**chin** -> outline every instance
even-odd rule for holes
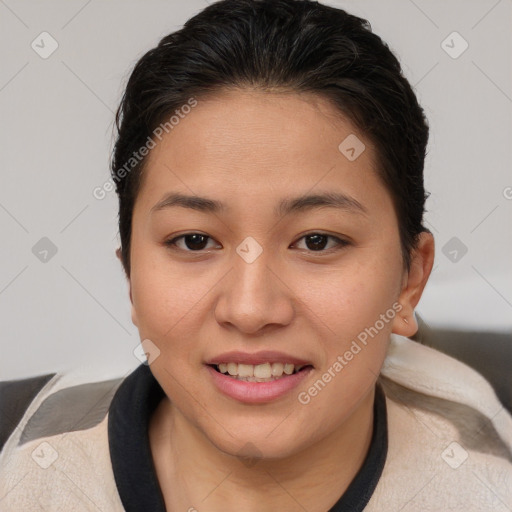
[[[251,428],[243,429],[239,427],[231,429],[226,428],[226,430],[237,433],[231,437],[225,430],[220,427],[220,431],[214,432],[203,431],[206,436],[213,445],[220,451],[231,456],[241,458],[243,463],[246,458],[248,463],[255,463],[257,460],[264,459],[268,461],[284,459],[297,453],[301,448],[298,443],[297,435],[283,432],[279,435],[275,432],[269,435],[269,429],[265,428],[259,428],[257,432],[254,432],[254,424]]]

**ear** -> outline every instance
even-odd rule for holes
[[[132,323],[136,326],[138,326],[137,314],[136,313],[133,302],[132,296],[131,281],[129,277],[127,275],[127,279],[129,288],[129,295],[131,306],[131,311]],[[120,260],[121,264],[123,264],[122,259],[122,257],[121,248],[117,248],[115,252],[118,259]]]
[[[430,232],[422,232],[419,237],[418,244],[411,254],[411,262],[409,271],[405,273],[403,285],[398,301],[402,307],[401,311],[394,317],[392,332],[407,337],[413,336],[418,331],[418,326],[414,311],[421,297],[431,272],[433,266],[435,250],[434,238]]]

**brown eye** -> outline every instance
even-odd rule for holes
[[[213,240],[209,236],[199,233],[188,233],[175,238],[165,242],[165,245],[178,248],[184,251],[190,252],[194,252],[201,251],[207,248],[207,244],[209,240]]]
[[[306,242],[306,246],[311,250],[323,250],[327,244],[329,237],[325,235],[317,234],[312,234],[314,235],[309,235],[305,237]]]
[[[305,246],[308,251],[315,252],[326,252],[332,249],[338,249],[348,245],[348,242],[337,237],[331,235],[320,233],[313,233],[303,236],[300,240],[304,240]],[[330,246],[328,247],[330,239],[332,241]]]

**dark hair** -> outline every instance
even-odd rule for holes
[[[423,183],[423,171],[429,125],[409,83],[404,77],[397,59],[380,37],[372,33],[369,22],[339,9],[308,0],[222,0],[212,4],[186,22],[182,29],[168,35],[138,61],[129,79],[116,116],[117,137],[111,161],[111,171],[119,199],[119,226],[121,242],[121,257],[126,274],[130,276],[130,246],[133,207],[140,187],[145,158],[135,160],[132,155],[146,144],[155,129],[192,98],[201,98],[227,88],[253,88],[272,91],[312,92],[331,100],[341,113],[359,129],[376,147],[378,174],[391,194],[398,219],[404,264],[409,267],[411,250],[416,246],[419,233],[427,230],[422,223],[426,196]],[[126,171],[126,163],[133,160],[132,167]]]

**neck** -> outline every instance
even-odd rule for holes
[[[278,459],[258,459],[241,462],[240,458],[220,451],[165,398],[158,406],[151,418],[149,430],[150,443],[156,471],[168,511],[187,510],[231,511],[282,510],[307,510],[311,512],[324,512],[332,507],[345,491],[363,463],[368,451],[373,431],[373,406],[375,391],[373,386],[346,421],[328,436],[289,457]]]

